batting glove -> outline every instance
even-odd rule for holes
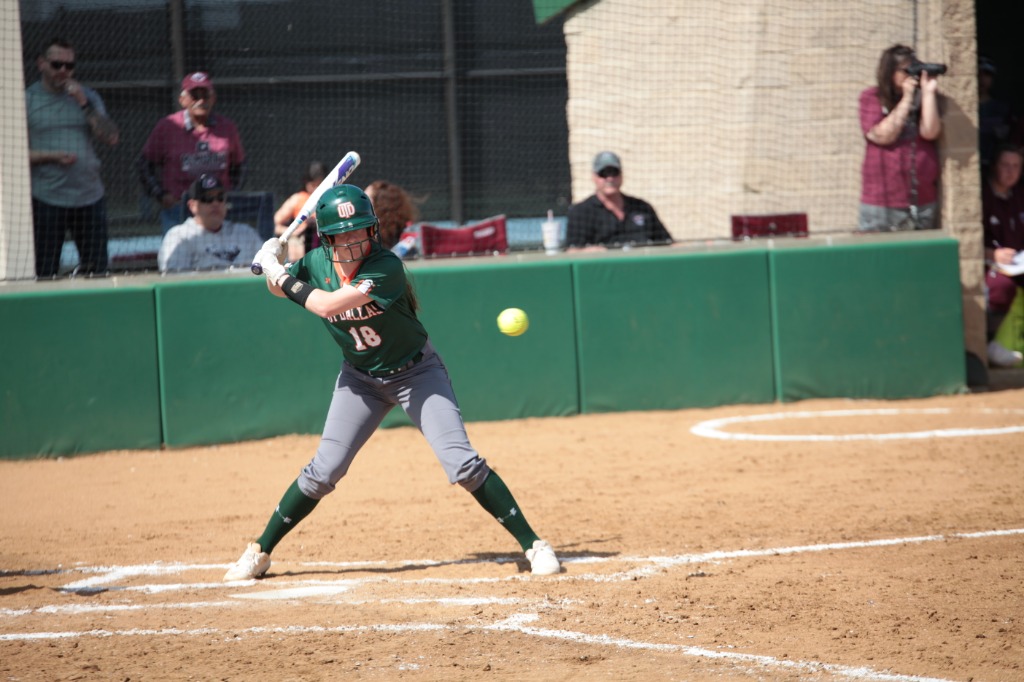
[[[286,253],[286,243],[275,237],[266,241],[260,249],[268,252],[275,256],[280,264],[284,264]]]
[[[264,276],[265,274],[268,281],[276,285],[287,273],[284,267],[279,260],[276,254],[262,248],[256,255],[254,261],[262,267]]]

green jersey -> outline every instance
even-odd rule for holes
[[[404,366],[422,350],[427,340],[427,332],[416,315],[403,263],[394,253],[374,243],[371,252],[363,261],[349,284],[371,298],[370,303],[322,320],[349,362],[357,368],[366,371],[392,370]],[[298,279],[324,291],[333,292],[341,288],[342,284],[334,267],[322,248],[315,248],[288,269],[290,274]]]

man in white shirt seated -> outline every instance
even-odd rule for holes
[[[257,232],[250,226],[225,220],[227,209],[225,190],[217,176],[204,174],[192,183],[188,191],[188,207],[192,215],[185,222],[170,229],[163,239],[158,255],[158,267],[161,272],[175,271],[223,269],[234,267],[249,267],[254,256],[263,243]]]

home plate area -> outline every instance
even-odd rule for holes
[[[1024,458],[1020,457],[1024,391],[1007,391],[894,402],[833,400],[469,424],[470,438],[512,488],[531,523],[556,548],[564,570],[555,576],[533,576],[515,543],[463,490],[448,485],[420,434],[410,427],[380,431],[364,448],[345,481],[278,546],[266,578],[229,584],[221,579],[230,564],[265,523],[282,491],[316,448],[317,436],[299,435],[206,447],[106,453],[58,460],[0,461],[0,492],[5,505],[4,539],[0,542],[0,680],[524,680],[994,680],[1024,678],[1024,552]]]
[[[620,557],[585,555],[565,557],[563,574],[533,579],[515,556],[460,560],[414,560],[394,562],[277,563],[265,579],[223,584],[219,577],[228,565],[151,564],[28,571],[41,594],[51,598],[30,608],[0,610],[4,629],[0,642],[35,642],[36,646],[47,640],[133,640],[168,641],[178,638],[223,641],[337,638],[339,646],[352,637],[388,636],[389,640],[457,638],[473,633],[489,640],[511,637],[544,641],[573,647],[580,663],[612,656],[621,651],[670,659],[688,669],[740,677],[800,678],[812,674],[818,679],[915,680],[943,679],[818,660],[798,660],[755,653],[741,641],[727,642],[716,637],[709,647],[700,630],[701,613],[717,606],[697,595],[708,585],[755,562],[791,563],[797,558],[854,553],[871,562],[870,553],[953,543],[977,543],[989,539],[1019,541],[1024,529],[896,538],[666,556]],[[410,672],[439,665],[422,654],[417,660],[399,658],[393,669]],[[591,612],[604,615],[600,632],[587,627]],[[361,662],[356,668],[367,672],[371,667]],[[791,567],[800,575],[806,565]],[[623,584],[631,598],[623,601]]]

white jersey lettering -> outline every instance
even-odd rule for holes
[[[356,307],[338,315],[328,317],[327,320],[333,324],[345,321],[355,321],[368,320],[385,313],[375,301],[362,306]]]

